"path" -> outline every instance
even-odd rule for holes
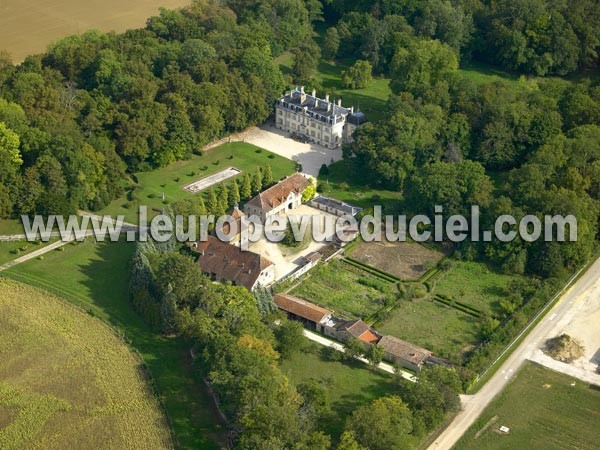
[[[73,239],[66,241],[58,241],[54,243],[48,245],[38,250],[32,252],[8,262],[0,266],[0,272],[8,269],[16,265],[30,260],[61,247],[67,244],[73,240]]]
[[[324,346],[332,348],[343,353],[345,352],[343,345],[335,341],[308,330],[304,329],[304,335],[310,340]],[[416,382],[416,377],[412,373],[402,370],[397,371],[392,365],[383,362],[376,365],[379,369],[392,374],[398,374],[409,381]],[[368,365],[371,363],[365,358],[355,358]]]
[[[485,385],[474,395],[461,396],[462,404],[462,409],[452,422],[429,447],[430,450],[450,450],[460,438],[475,421],[492,400],[496,397],[509,382],[525,360],[531,358],[536,351],[554,331],[556,324],[555,320],[561,318],[570,313],[572,308],[588,297],[589,293],[594,291],[600,284],[600,259],[597,259],[589,268],[562,296],[554,306],[544,313],[544,317],[537,324]]]

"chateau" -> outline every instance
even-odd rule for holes
[[[328,94],[325,99],[317,98],[315,89],[310,96],[305,91],[303,86],[292,90],[276,101],[276,115],[275,119],[276,127],[285,131],[307,137],[311,141],[328,148],[338,148],[343,143],[351,142],[353,133],[357,127],[367,122],[366,116],[359,109],[355,112],[353,107],[349,108],[343,107],[340,100],[335,103],[330,101]]]

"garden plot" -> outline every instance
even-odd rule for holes
[[[193,194],[200,192],[214,185],[218,184],[236,176],[242,173],[241,170],[234,167],[230,167],[194,182],[183,186],[183,189]]]

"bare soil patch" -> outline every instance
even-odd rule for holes
[[[443,253],[431,250],[417,243],[383,241],[385,242],[361,242],[351,250],[350,255],[352,258],[395,276],[405,280],[417,279],[423,275],[427,270],[438,262],[444,257]]]

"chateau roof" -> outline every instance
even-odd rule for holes
[[[346,116],[351,114],[351,109],[343,107],[330,101],[327,99],[322,99],[306,93],[301,89],[296,88],[292,90],[278,100],[278,104],[285,106],[290,106],[305,109],[308,113],[326,118],[337,118]]]

